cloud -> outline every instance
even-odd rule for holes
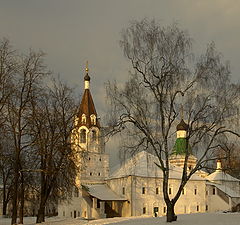
[[[50,0],[33,1],[31,0],[13,0],[11,1],[2,1],[0,9],[0,38],[4,37],[8,37],[14,47],[23,51],[31,47],[35,49],[41,49],[47,53],[46,61],[50,68],[61,75],[68,83],[78,87],[79,93],[81,93],[83,88],[83,79],[86,59],[90,64],[90,72],[92,79],[91,87],[96,106],[98,111],[101,116],[105,113],[104,84],[107,80],[116,80],[123,83],[128,74],[129,64],[124,58],[118,43],[119,43],[121,29],[128,26],[130,20],[137,19],[141,19],[145,17],[154,18],[166,25],[177,21],[183,29],[187,29],[193,38],[196,51],[201,53],[205,48],[207,43],[215,41],[217,47],[223,54],[225,59],[230,60],[233,74],[233,78],[235,81],[239,80],[239,76],[240,66],[239,62],[240,54],[239,44],[240,36],[240,0],[203,0],[199,1],[189,0],[166,0],[123,0],[119,1],[107,0],[96,1],[92,0]]]

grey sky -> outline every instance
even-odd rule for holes
[[[178,22],[183,29],[187,29],[194,40],[195,49],[199,52],[204,50],[208,42],[215,41],[218,50],[223,53],[225,59],[230,61],[234,81],[239,80],[240,62],[240,47],[239,43],[240,37],[240,0],[20,0],[0,0],[0,38],[6,37],[9,38],[13,46],[21,51],[26,50],[31,47],[36,50],[40,49],[47,53],[46,61],[50,68],[61,75],[71,85],[78,87],[79,93],[82,92],[83,82],[82,82],[86,60],[89,60],[90,70],[90,75],[92,79],[91,87],[98,113],[103,117],[105,105],[105,98],[104,83],[108,80],[117,79],[117,81],[123,81],[126,77],[129,66],[122,53],[118,43],[120,38],[120,33],[121,29],[128,26],[130,20],[135,19],[141,19],[145,17],[158,19],[164,26],[173,22]]]
[[[140,19],[145,17],[154,18],[165,24],[169,24],[173,22],[178,22],[183,29],[187,29],[194,40],[194,45],[197,51],[203,50],[210,41],[215,41],[217,47],[223,54],[226,59],[230,60],[234,81],[239,80],[240,63],[239,65],[240,51],[239,41],[240,39],[240,0],[234,0],[144,0],[27,0],[0,0],[0,38],[5,37],[9,38],[14,47],[21,50],[25,50],[31,47],[35,49],[41,49],[47,53],[46,61],[50,68],[61,75],[69,84],[79,86],[79,93],[83,87],[82,78],[86,60],[89,60],[90,68],[90,74],[92,77],[92,91],[95,96],[95,103],[102,114],[104,101],[102,97],[104,94],[104,83],[109,79],[115,79],[122,81],[126,77],[129,66],[123,56],[118,43],[120,38],[120,32],[122,28],[128,26],[129,21],[133,19]]]

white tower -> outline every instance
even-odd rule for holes
[[[75,119],[75,127],[72,140],[77,154],[79,154],[80,170],[80,183],[82,184],[103,183],[105,178],[109,176],[109,158],[108,154],[105,154],[104,137],[97,114],[91,94],[90,89],[90,79],[88,65],[86,67],[86,73],[84,77],[84,85],[85,89],[79,109],[78,113]]]

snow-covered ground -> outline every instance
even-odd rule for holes
[[[51,218],[47,218],[45,223],[42,223],[42,225],[80,225],[84,224],[95,225],[107,224],[132,225],[146,225],[151,224],[165,225],[170,223],[166,223],[166,218],[164,217],[152,218],[154,217],[128,217],[130,218],[119,217],[106,219],[102,219],[89,221],[82,219],[78,218],[74,219],[66,219],[58,217]],[[176,225],[240,225],[240,213],[201,213],[203,214],[197,213],[199,214],[192,214],[178,215],[178,220],[172,224]],[[29,217],[24,219],[24,224],[29,225],[34,225],[36,219],[32,217]],[[10,225],[10,219],[6,218],[0,218],[0,225]]]

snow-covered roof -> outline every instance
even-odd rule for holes
[[[210,181],[232,181],[239,182],[240,180],[236,178],[235,178],[228,174],[223,172],[222,170],[216,170],[216,171],[207,176],[206,179]]]
[[[112,200],[119,201],[123,201],[127,200],[125,198],[118,195],[114,192],[105,184],[94,184],[92,185],[85,185],[83,186],[87,187],[87,191],[91,196],[95,197],[100,200],[110,201]]]
[[[212,185],[219,189],[223,192],[227,194],[229,196],[233,198],[240,198],[240,194],[233,190],[227,186],[223,184],[218,184],[210,182],[207,182],[207,184]]]
[[[142,151],[137,154],[130,159],[125,162],[121,167],[112,173],[109,177],[109,179],[118,178],[129,176],[152,177],[164,178],[163,177],[162,170],[154,163],[159,163],[159,161],[157,157],[145,151]],[[182,168],[180,167],[172,166],[171,164],[170,169],[170,179],[181,179],[182,175]],[[203,178],[195,174],[191,177],[191,180],[204,180]]]
[[[202,170],[198,170],[197,172],[196,170],[196,175],[203,177],[202,178],[206,178],[206,176],[210,175],[206,172]],[[207,179],[205,179],[205,180],[206,180]]]

